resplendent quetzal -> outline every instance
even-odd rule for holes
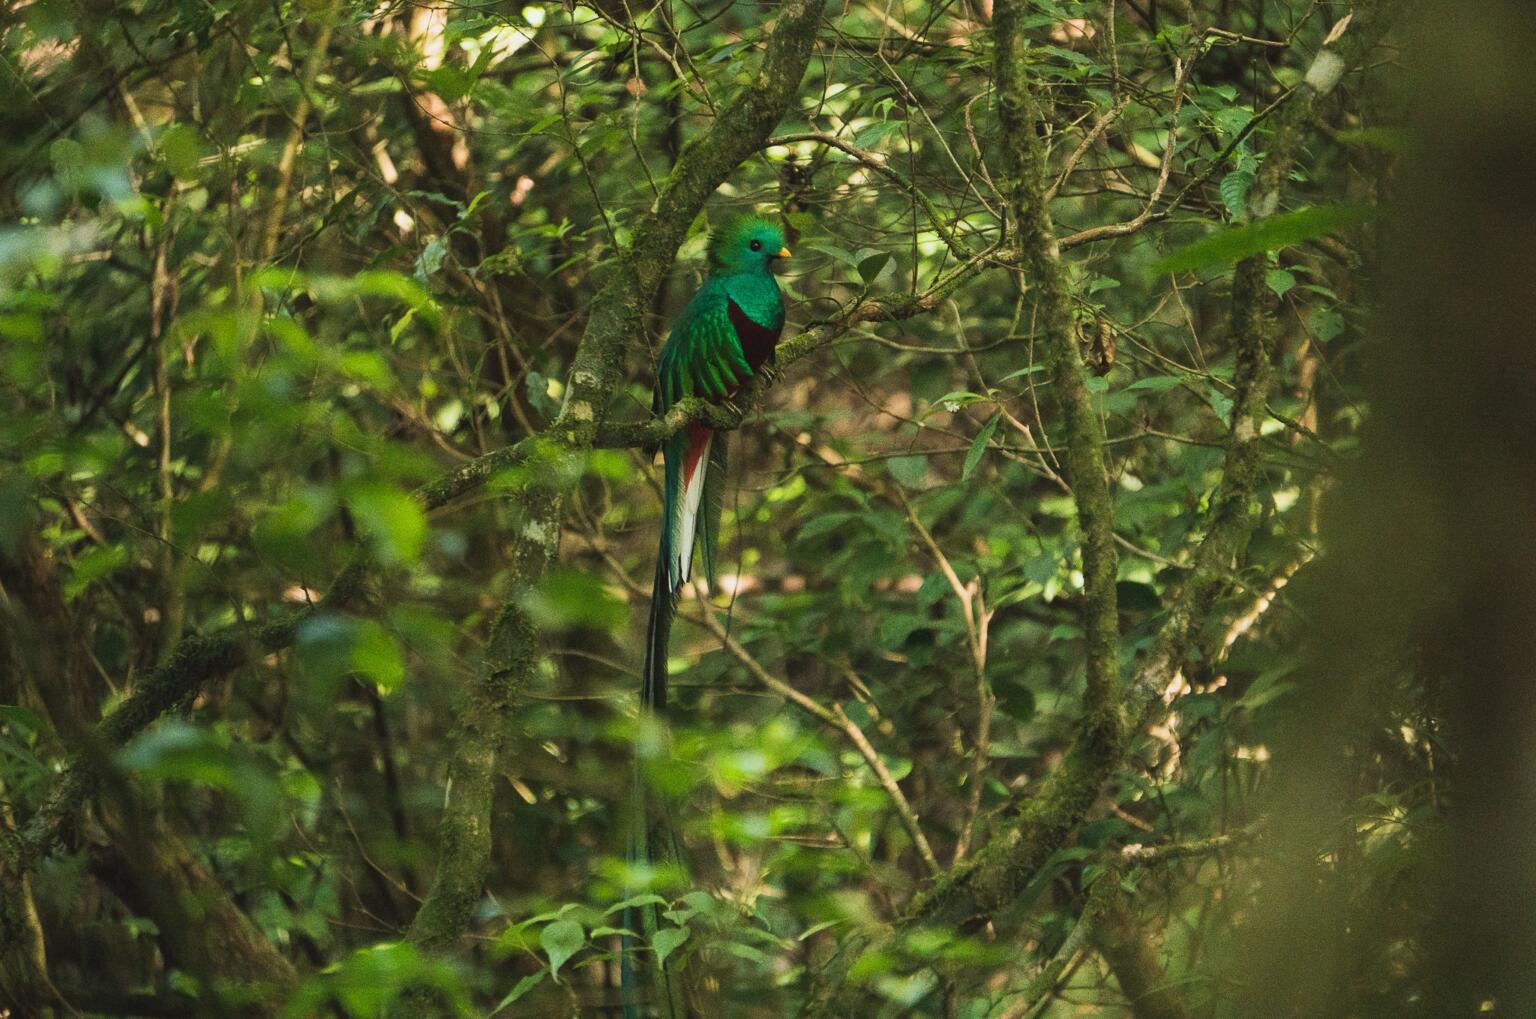
[[[790,256],[781,227],[764,218],[743,215],[715,231],[708,242],[708,278],[676,320],[659,357],[653,410],[662,415],[683,398],[698,397],[714,402],[728,401],[772,359],[784,322],[783,298],[771,268],[774,260]],[[691,577],[696,543],[702,555],[705,576],[713,581],[728,437],[696,421],[663,443],[665,475],[662,523],[647,635],[640,701],[642,715],[666,709],[668,639],[680,589]],[[629,856],[632,866],[666,861],[681,862],[664,803],[653,810],[637,767],[635,771]],[[649,966],[662,1017],[674,1019],[690,1014],[679,987],[665,966]],[[625,1019],[642,1016],[631,937],[624,935],[620,961]],[[662,924],[655,904],[625,909],[624,928],[642,933],[655,949]]]
[[[712,233],[708,246],[708,279],[678,317],[659,356],[653,408],[660,415],[684,398],[694,396],[715,402],[726,401],[771,361],[784,324],[783,298],[771,268],[774,260],[790,256],[781,227],[758,216],[742,216]],[[666,706],[667,648],[671,623],[679,590],[690,579],[696,541],[702,555],[705,577],[713,581],[722,489],[726,467],[727,436],[695,421],[664,443],[665,476],[662,524],[652,598],[641,693],[642,710],[662,711]]]

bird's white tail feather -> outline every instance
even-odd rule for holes
[[[679,541],[673,550],[674,562],[673,576],[675,588],[690,580],[698,520],[709,462],[710,447],[713,440],[712,434],[707,434],[695,458],[692,450],[688,457],[695,462],[691,476],[684,470],[684,475],[679,524]]]

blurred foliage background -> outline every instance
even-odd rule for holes
[[[1114,591],[1085,591],[1080,524],[1038,289],[1021,267],[994,77],[994,3],[903,0],[821,7],[808,67],[772,132],[691,221],[664,284],[645,293],[596,442],[548,468],[504,453],[560,419],[596,293],[626,265],[672,170],[744,88],[785,5],[175,0],[21,0],[0,21],[0,446],[1,822],[0,985],[14,1015],[618,1015],[617,903],[659,893],[679,931],[654,947],[689,967],[702,1014],[985,1017],[1521,1014],[1494,975],[1447,982],[1429,931],[1456,749],[1444,742],[1449,681],[1418,644],[1412,612],[1364,638],[1327,620],[1372,621],[1370,572],[1338,600],[1322,520],[1382,395],[1370,388],[1381,225],[1405,151],[1403,70],[1389,17],[1315,0],[1031,0],[1007,5],[1022,33],[1066,292],[1113,505]],[[678,704],[670,738],[635,722],[635,690],[660,502],[651,455],[618,425],[646,420],[655,350],[700,278],[707,229],[746,209],[782,214],[795,240],[785,277],[793,348],[736,433],[720,584],[683,601],[671,661]],[[1089,612],[1109,605],[1130,732],[1067,825],[1024,827],[1036,792],[1081,742]],[[634,874],[623,862],[632,757],[674,798],[690,874]],[[1041,852],[983,909],[934,921],[921,896],[1014,853],[1022,837]],[[526,681],[488,701],[483,682],[508,619],[537,629]],[[1201,559],[1239,448],[1253,455],[1233,554]],[[558,485],[558,563],[529,570],[513,543],[549,539],[522,503],[542,484]],[[456,816],[450,768],[483,749],[490,809]],[[1264,336],[1257,391],[1238,348],[1246,319]],[[444,914],[445,874],[464,866],[477,893]],[[1422,546],[1383,532],[1378,543],[1409,558]],[[1370,647],[1346,666],[1317,648]]]

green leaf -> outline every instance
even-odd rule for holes
[[[329,692],[343,676],[358,674],[373,682],[384,692],[394,689],[403,680],[405,673],[404,662],[394,637],[378,621],[320,614],[301,623],[297,636],[297,647],[305,675],[319,691]]]
[[[419,557],[425,540],[427,525],[425,515],[417,502],[404,492],[391,486],[380,484],[370,484],[353,488],[347,499],[349,507],[372,539],[382,560],[391,564],[409,564]]]
[[[971,445],[964,460],[962,471],[962,481],[968,480],[985,452],[989,443],[999,424],[1001,416],[1000,412],[992,417],[976,436]]]
[[[396,640],[375,620],[361,620],[358,625],[352,641],[351,660],[353,668],[370,679],[384,692],[389,692],[398,686],[405,676],[405,666]]]
[[[446,237],[440,236],[434,238],[424,246],[415,263],[414,272],[417,279],[424,283],[432,275],[439,271],[444,264],[448,250],[448,242]]]
[[[819,251],[828,255],[841,262],[850,266],[856,266],[860,260],[855,254],[828,242],[819,242],[810,246],[812,250]]]
[[[943,411],[953,413],[963,406],[973,403],[985,401],[987,397],[973,392],[956,390],[948,392],[931,403],[924,416]]]
[[[1374,209],[1358,206],[1328,206],[1305,208],[1214,233],[1179,250],[1155,264],[1152,269],[1152,275],[1164,275],[1197,269],[1216,264],[1239,260],[1262,252],[1281,249],[1367,221],[1374,216]]]
[[[656,956],[658,965],[664,964],[667,957],[688,940],[690,932],[688,928],[682,927],[666,927],[657,931],[651,940]]]
[[[1246,204],[1247,195],[1256,179],[1253,173],[1240,169],[1225,175],[1219,183],[1219,192],[1230,216],[1237,221],[1242,221],[1247,219]]]
[[[44,731],[44,724],[38,715],[28,709],[14,705],[0,704],[0,719],[12,726],[20,729],[29,734],[40,733]]]
[[[1234,136],[1241,132],[1253,119],[1253,112],[1248,107],[1230,107],[1218,111],[1213,118],[1216,125],[1225,135]]]
[[[626,607],[599,578],[583,572],[566,568],[557,568],[550,571],[535,588],[522,596],[523,605],[540,629],[560,631],[586,627],[617,631],[624,626],[628,615]]]
[[[1345,325],[1343,317],[1338,311],[1328,308],[1317,308],[1308,317],[1308,325],[1320,343],[1327,343],[1342,333]]]
[[[550,974],[558,984],[558,969],[586,944],[586,932],[578,921],[567,919],[560,919],[550,924],[541,932],[540,943],[550,958]]]
[[[1399,154],[1406,151],[1409,146],[1407,133],[1401,129],[1384,127],[1373,127],[1342,131],[1338,133],[1337,139],[1347,144],[1356,144],[1377,149],[1388,153]]]
[[[126,564],[129,560],[128,550],[122,545],[106,545],[91,548],[76,559],[69,579],[65,582],[64,591],[66,601],[73,601],[93,584]]]
[[[1295,684],[1284,681],[1285,677],[1294,672],[1298,663],[1289,663],[1278,668],[1269,670],[1260,675],[1236,701],[1238,706],[1251,711],[1260,708],[1294,688]]]
[[[547,968],[542,968],[535,973],[523,977],[513,988],[496,1006],[489,1015],[494,1016],[505,1008],[525,995],[542,981],[551,971]]]
[[[669,904],[666,899],[653,893],[645,893],[621,901],[608,908],[603,915],[608,916],[625,909],[641,907],[648,905],[658,905],[665,906]]]
[[[154,778],[182,780],[222,789],[235,789],[239,777],[227,745],[213,732],[178,720],[171,720],[147,730],[118,752],[117,761],[123,768]]]
[[[921,486],[927,475],[928,464],[927,457],[922,455],[892,457],[887,462],[887,469],[896,480],[907,488],[917,488]]]
[[[1164,392],[1179,387],[1184,381],[1181,377],[1170,375],[1159,375],[1142,378],[1137,380],[1126,387],[1128,391],[1143,390],[1158,392]]]
[[[1021,376],[1044,372],[1048,367],[1043,363],[1037,363],[1014,371],[1005,376],[999,380],[999,384],[1010,381]]]
[[[1265,279],[1266,285],[1279,297],[1284,297],[1296,284],[1295,278],[1289,271],[1282,269],[1272,269],[1266,272]]]
[[[889,252],[878,252],[862,259],[857,265],[857,271],[866,286],[871,285],[890,261],[892,256]]]
[[[875,989],[883,997],[906,1009],[911,1009],[930,993],[936,985],[938,978],[930,971],[924,970],[915,973],[904,975],[885,974],[877,977],[874,982]]]
[[[798,532],[796,540],[807,541],[826,533],[834,531],[842,527],[849,522],[857,519],[859,514],[845,512],[822,513],[808,521]]]
[[[795,939],[802,942],[818,933],[846,921],[839,919],[833,919],[819,922],[810,926]]]

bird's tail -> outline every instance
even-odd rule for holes
[[[668,643],[677,602],[677,592],[671,585],[666,559],[659,554],[653,585],[647,630],[640,696],[641,714],[664,712],[666,708],[668,675],[667,668]],[[664,536],[661,551],[665,552],[667,542]]]
[[[620,978],[624,1019],[641,1019],[646,1013],[642,1008],[642,985],[653,987],[657,1013],[665,1019],[680,1019],[685,1013],[674,975],[652,958],[644,967],[637,962],[633,935],[641,935],[650,944],[664,924],[657,904],[651,901],[624,908],[622,927],[629,932],[621,936]],[[664,531],[653,585],[640,699],[641,725],[665,710],[667,690],[667,646],[678,594],[671,584],[667,554],[668,541]],[[658,863],[679,861],[664,804],[657,803],[655,793],[647,786],[638,754],[633,765],[627,858],[632,873],[650,873]]]
[[[634,944],[635,935],[643,936],[646,943],[654,945],[657,933],[665,927],[659,903],[643,900],[624,909],[622,926],[627,933],[621,935],[620,978],[624,1019],[640,1019],[647,1014],[641,1002],[649,996],[655,1004],[654,1013],[662,1019],[684,1019],[689,1015],[675,969],[656,962],[654,953],[643,966],[638,962]],[[646,787],[638,761],[633,770],[631,802],[631,827],[627,857],[632,872],[649,871],[658,863],[679,859],[665,808],[651,809],[653,794]],[[647,983],[653,990],[646,995],[640,988]]]
[[[691,578],[696,544],[702,559],[706,579],[714,581],[724,479],[727,473],[728,437],[696,422],[664,443],[665,479],[662,523],[647,633],[641,692],[641,710],[665,711],[667,688],[667,650],[672,620],[681,586]]]
[[[706,578],[714,580],[722,485],[726,475],[727,437],[697,423],[665,442],[666,477],[662,523],[646,638],[640,697],[641,715],[664,716],[667,702],[669,636],[681,586],[691,577],[696,542],[701,552]],[[665,809],[646,786],[636,759],[632,784],[628,860],[633,869],[642,870],[663,862],[681,865],[682,857]],[[625,1019],[638,1019],[642,1016],[639,967],[630,934],[621,938],[620,978]],[[661,1015],[670,1019],[687,1014],[676,975],[663,965],[652,965],[652,983],[655,987]],[[624,927],[652,941],[663,923],[655,903],[625,908]]]

